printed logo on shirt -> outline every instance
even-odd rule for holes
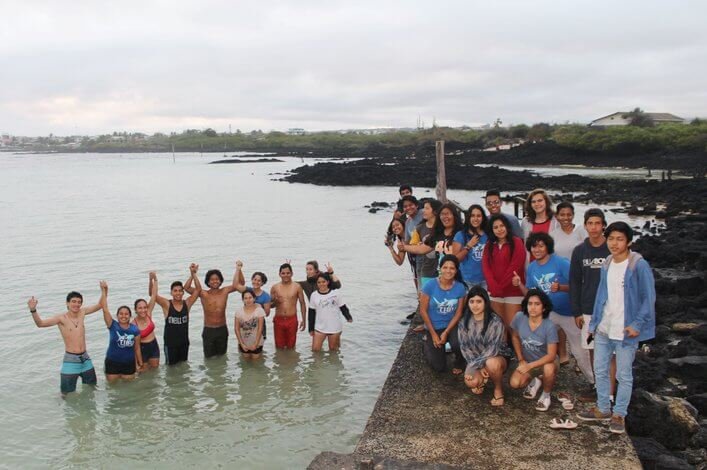
[[[117,343],[118,347],[123,348],[133,347],[135,342],[134,339],[135,335],[127,333],[123,335],[120,334],[120,332],[116,332],[117,334]]]
[[[435,302],[438,312],[445,315],[456,311],[458,299],[445,299],[441,301],[433,297],[432,300]]]
[[[522,339],[522,345],[525,350],[532,352],[538,353],[542,352],[541,347],[542,349],[543,343],[531,337]]]
[[[469,253],[474,261],[481,261],[482,259],[485,243],[480,243],[481,242],[478,243],[472,247],[471,253]]]
[[[179,325],[188,323],[188,316],[178,317],[169,316],[168,318],[167,316],[167,323],[170,324]]]
[[[593,269],[601,268],[604,263],[606,259],[605,257],[596,257],[598,258],[593,258],[591,259],[587,258],[582,260],[583,263],[583,267],[587,267]]]
[[[535,282],[538,287],[547,294],[551,294],[551,286],[557,276],[557,273],[549,273],[541,276],[540,277],[534,276]]]

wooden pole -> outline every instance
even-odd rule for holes
[[[445,162],[444,140],[436,141],[436,198],[443,203],[447,203],[448,201],[446,193],[447,189],[445,166]]]

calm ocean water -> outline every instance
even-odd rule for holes
[[[270,173],[284,172],[302,164],[297,158],[278,163],[206,165],[221,155],[178,154],[174,164],[171,154],[95,155],[0,155],[0,214],[2,222],[2,286],[0,327],[7,337],[0,344],[0,377],[4,398],[0,413],[0,465],[11,468],[122,467],[187,468],[192,467],[303,468],[321,451],[351,452],[363,429],[407,328],[398,321],[416,305],[408,268],[395,266],[381,240],[391,213],[370,214],[362,207],[374,201],[395,201],[397,187],[335,188],[274,182]],[[87,347],[97,369],[99,384],[95,391],[87,387],[65,400],[59,397],[59,375],[63,346],[57,328],[36,329],[25,304],[32,294],[39,298],[38,310],[43,317],[65,311],[65,294],[74,289],[83,293],[88,304],[99,297],[98,280],[109,281],[111,310],[146,295],[147,272],[157,270],[163,295],[172,280],[186,280],[189,262],[199,262],[202,276],[208,268],[220,268],[230,280],[236,259],[242,259],[247,278],[255,270],[263,270],[270,279],[267,288],[277,281],[277,265],[291,258],[297,279],[304,278],[304,264],[309,258],[332,263],[343,282],[342,292],[354,316],[354,323],[345,325],[341,354],[311,354],[308,335],[300,333],[296,351],[276,352],[269,334],[262,362],[242,362],[232,338],[227,357],[204,361],[201,344],[202,311],[199,301],[192,310],[190,363],[142,374],[135,382],[108,386],[102,375],[108,335],[99,312],[86,320]],[[465,205],[480,201],[481,192],[451,191],[449,196]],[[241,296],[232,296],[227,310],[230,330],[233,316]],[[160,345],[163,323],[156,320]]]

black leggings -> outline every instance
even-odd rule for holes
[[[437,372],[444,372],[447,368],[447,361],[445,347],[436,348],[433,343],[431,335],[425,332],[423,339],[423,349],[426,360],[433,370]],[[447,339],[455,355],[454,367],[465,369],[465,362],[461,354],[458,339],[457,328],[455,327],[449,334]],[[445,330],[443,329],[436,330],[438,337]]]

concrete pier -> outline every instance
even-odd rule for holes
[[[505,389],[505,406],[496,409],[490,406],[493,388],[488,384],[483,395],[474,395],[465,387],[462,376],[453,376],[451,372],[437,374],[426,365],[422,352],[422,335],[409,330],[405,338],[362,436],[353,454],[347,455],[328,453],[320,454],[309,467],[313,469],[326,468],[356,469],[365,468],[433,468],[500,469],[511,468],[534,469],[640,469],[641,465],[628,436],[610,434],[607,425],[583,423],[577,420],[576,413],[583,405],[576,402],[574,411],[565,411],[553,395],[552,407],[546,413],[534,410],[535,401],[524,399],[520,390]],[[573,366],[564,366],[555,389],[576,395],[584,379],[576,374]],[[569,418],[580,424],[576,430],[554,430],[549,427],[551,418]]]

